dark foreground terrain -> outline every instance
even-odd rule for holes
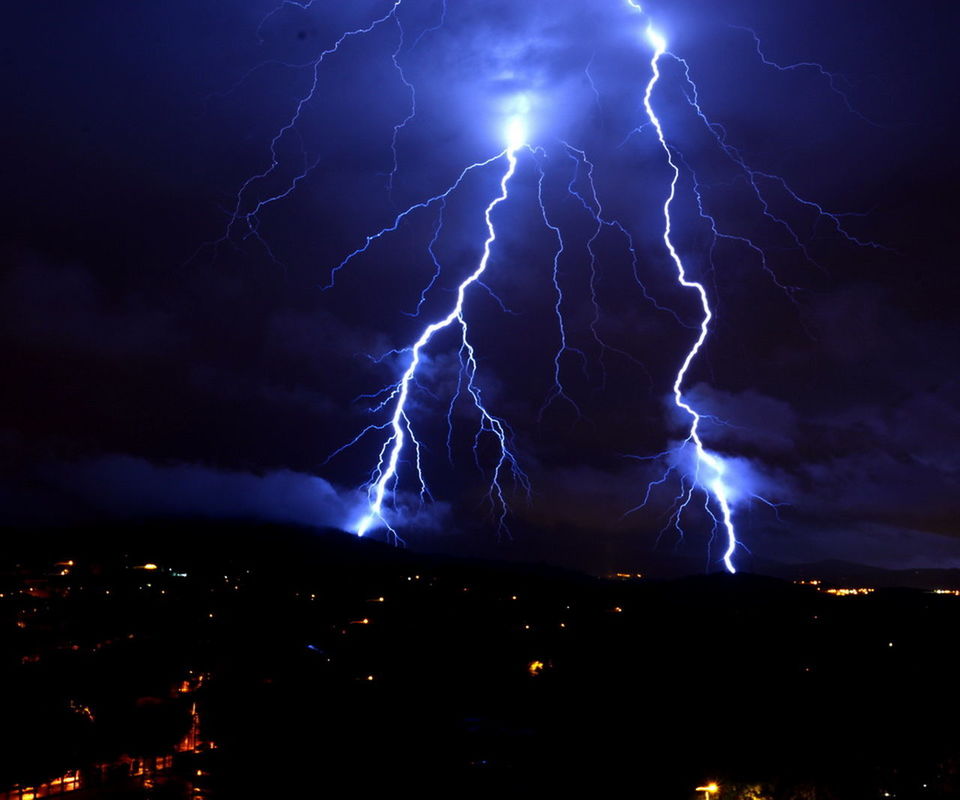
[[[759,799],[960,798],[960,741],[957,642],[960,596],[881,588],[867,595],[836,596],[814,587],[747,575],[718,575],[661,582],[626,577],[604,580],[548,569],[426,557],[331,532],[257,525],[171,522],[70,531],[6,531],[0,574],[2,705],[9,743],[0,758],[0,799],[50,796],[192,798],[369,797],[379,788],[404,796],[591,796],[615,791],[658,800],[704,797],[693,789],[715,779],[719,798]]]

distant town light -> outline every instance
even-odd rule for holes
[[[863,587],[859,588],[834,588],[825,590],[826,593],[836,596],[847,596],[868,595],[874,592],[874,588],[868,588]]]

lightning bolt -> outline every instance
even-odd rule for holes
[[[834,212],[800,194],[782,177],[751,166],[741,151],[728,142],[726,128],[708,118],[700,103],[699,91],[686,60],[668,51],[666,39],[648,22],[645,33],[653,52],[650,62],[651,75],[643,96],[645,123],[630,133],[628,139],[648,126],[653,128],[672,175],[662,211],[664,223],[662,241],[676,269],[679,285],[695,292],[700,302],[702,313],[699,335],[685,356],[673,383],[673,403],[689,420],[688,434],[678,448],[639,460],[657,460],[676,455],[688,446],[694,450],[692,475],[680,474],[680,492],[671,508],[670,519],[660,535],[672,527],[681,538],[685,534],[680,521],[698,489],[704,492],[704,510],[714,523],[714,534],[721,532],[724,539],[722,562],[730,573],[736,572],[733,557],[738,547],[744,546],[737,539],[732,510],[733,487],[728,463],[719,455],[706,449],[700,433],[701,421],[708,417],[696,409],[685,395],[683,389],[688,372],[707,340],[715,314],[703,283],[688,277],[688,272],[672,241],[673,222],[671,211],[681,174],[681,165],[689,172],[698,214],[709,226],[712,242],[708,252],[708,264],[714,270],[713,256],[718,242],[724,240],[740,244],[756,256],[763,270],[795,305],[798,287],[784,283],[773,270],[765,250],[751,238],[720,229],[715,216],[707,210],[702,184],[680,150],[668,141],[661,121],[653,108],[652,97],[661,77],[660,64],[665,56],[673,59],[682,67],[688,102],[714,139],[720,150],[738,170],[757,202],[762,215],[785,233],[809,263],[819,266],[809,250],[808,243],[782,215],[774,211],[767,187],[772,186],[780,190],[789,201],[831,224],[836,234],[855,246],[887,250],[881,243],[863,239],[849,232],[841,219],[852,214]],[[814,62],[781,65],[766,57],[757,34],[752,29],[740,28],[750,33],[762,63],[783,72],[805,69],[815,71],[828,81],[831,90],[842,98],[848,110],[870,124],[875,124],[854,108],[848,96],[839,86],[840,77]],[[649,484],[642,502],[627,514],[647,505],[654,489],[664,484],[678,468],[672,464],[660,478]],[[750,492],[750,497],[777,510],[779,505]],[[627,4],[643,14],[643,8],[632,0]]]
[[[703,313],[698,337],[684,359],[673,383],[673,396],[676,407],[682,410],[690,419],[689,431],[685,444],[692,443],[695,450],[695,478],[707,491],[719,508],[727,543],[722,559],[727,570],[732,573],[737,572],[732,560],[738,544],[732,516],[728,487],[724,481],[726,466],[721,458],[705,449],[699,431],[701,415],[684,397],[683,386],[688,370],[707,340],[713,315],[706,290],[702,283],[689,278],[683,262],[676,250],[671,237],[673,223],[671,215],[671,207],[676,194],[680,172],[667,141],[662,124],[652,106],[652,95],[660,77],[660,60],[667,48],[666,40],[651,26],[647,26],[646,35],[653,48],[653,55],[650,62],[651,76],[644,93],[643,104],[648,119],[655,131],[672,174],[668,194],[663,205],[664,230],[662,238],[670,257],[676,267],[679,285],[695,291],[699,298]],[[689,492],[680,510],[688,504],[691,496]],[[679,523],[680,514],[679,510],[676,517]]]
[[[400,460],[408,435],[415,448],[417,470],[422,492],[427,492],[420,463],[420,445],[415,435],[407,412],[411,386],[415,382],[423,351],[439,331],[457,324],[461,332],[461,375],[466,374],[466,388],[480,414],[481,422],[475,443],[475,452],[480,435],[485,432],[492,434],[498,444],[499,454],[494,466],[488,497],[497,510],[499,528],[504,528],[508,507],[501,481],[504,472],[509,470],[520,483],[527,487],[527,481],[508,443],[509,433],[505,423],[486,409],[480,389],[475,381],[477,366],[474,350],[468,339],[468,323],[463,311],[468,289],[479,282],[487,268],[497,236],[492,216],[496,207],[507,200],[509,183],[517,168],[517,151],[526,146],[522,120],[514,119],[508,125],[506,149],[496,157],[467,168],[465,172],[496,160],[505,159],[507,166],[499,182],[500,192],[486,207],[484,217],[487,232],[478,266],[458,285],[455,303],[447,315],[427,325],[409,351],[409,362],[402,376],[385,401],[394,403],[390,424],[381,427],[389,432],[380,452],[379,460],[368,483],[368,509],[355,527],[357,536],[364,536],[374,525],[383,524],[396,538],[396,533],[384,515],[384,502],[396,479]],[[458,391],[451,404],[455,403],[462,384],[458,384]]]

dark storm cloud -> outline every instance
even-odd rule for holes
[[[57,523],[89,519],[135,519],[139,517],[199,517],[253,519],[342,528],[349,526],[360,513],[366,500],[361,492],[339,488],[316,476],[281,469],[260,474],[216,469],[195,464],[152,463],[146,460],[125,455],[105,455],[98,458],[40,465],[28,481],[0,484],[7,521]],[[397,504],[424,532],[438,531],[450,509],[444,502],[423,506],[417,497],[401,494]]]
[[[794,521],[788,526],[755,527],[752,532],[753,542],[758,550],[786,563],[809,563],[826,560],[839,560],[867,564],[887,569],[960,568],[960,543],[956,537],[938,535],[912,529],[905,525],[888,525],[866,522],[821,522],[806,524],[802,521]]]
[[[74,495],[79,503],[112,517],[135,517],[139,514],[156,515],[199,515],[221,517],[247,517],[340,527],[349,515],[350,501],[340,496],[328,482],[316,477],[284,470],[258,475],[220,471],[196,465],[159,465],[127,456],[109,456],[98,459],[49,469],[48,480],[63,492]]]
[[[0,277],[0,329],[6,337],[23,345],[73,354],[78,357],[94,355],[120,359],[141,357],[182,346],[185,338],[177,329],[174,316],[154,307],[144,292],[110,297],[109,292],[90,272],[75,264],[54,264],[35,253],[21,252],[8,255],[7,269]]]
[[[730,452],[742,451],[744,447],[757,450],[765,455],[771,455],[792,449],[795,445],[798,432],[797,412],[787,402],[763,395],[751,389],[740,392],[726,392],[702,383],[691,387],[687,395],[695,405],[714,418],[704,422],[704,434],[717,448]]]

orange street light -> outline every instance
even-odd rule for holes
[[[710,800],[711,796],[717,793],[719,789],[717,783],[712,782],[704,786],[696,787],[695,791],[704,793],[704,800]]]

